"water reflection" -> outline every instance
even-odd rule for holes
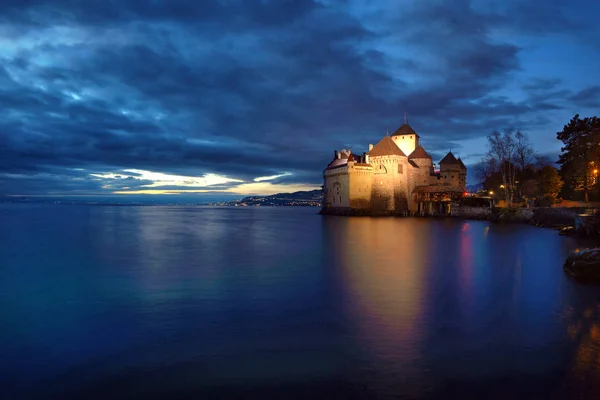
[[[353,219],[327,219],[325,223],[326,235],[332,239],[332,250],[336,259],[335,265],[341,281],[341,308],[355,330],[353,334],[359,343],[362,369],[361,374],[366,377],[370,389],[379,394],[397,392],[401,387],[404,393],[419,392],[427,385],[427,379],[420,364],[422,358],[420,353],[426,314],[423,310],[425,292],[424,279],[429,258],[427,239],[431,225],[425,223],[417,224],[399,224],[397,220],[383,219],[357,218]]]
[[[377,395],[401,391],[421,398],[444,387],[511,377],[551,375],[566,362],[569,355],[568,347],[555,347],[564,335],[564,326],[558,315],[573,283],[564,277],[561,267],[563,258],[575,244],[557,236],[555,232],[528,227],[492,225],[482,222],[355,218],[351,219],[330,218],[324,221],[325,236],[333,254],[332,263],[340,281],[340,307],[354,330],[352,334],[360,351],[356,355],[367,383]],[[580,340],[589,353],[598,326],[589,326],[587,339]],[[590,321],[599,321],[598,317],[590,317]]]
[[[578,311],[570,306],[565,313],[565,318],[568,322],[567,336],[575,345],[570,363],[571,367],[570,376],[573,381],[571,385],[582,385],[593,386],[600,394],[600,302],[594,306],[590,306],[582,311]]]
[[[34,387],[44,394],[47,381],[60,393],[75,386],[102,398],[118,398],[118,393],[151,394],[168,399],[175,392],[189,393],[211,387],[217,391],[187,398],[236,398],[240,396],[220,396],[224,387],[237,386],[241,394],[249,387],[270,388],[262,398],[287,398],[297,392],[290,387],[321,394],[324,387],[377,398],[446,398],[478,393],[474,398],[514,398],[514,393],[528,392],[532,398],[552,398],[554,394],[589,393],[600,381],[600,288],[580,285],[564,276],[561,265],[568,252],[579,244],[552,231],[527,226],[491,224],[485,222],[402,218],[343,218],[318,216],[313,210],[276,208],[128,207],[45,207],[4,210],[0,207],[0,365],[0,383],[4,391],[20,394],[24,388]]]

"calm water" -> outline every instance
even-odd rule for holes
[[[452,220],[320,217],[314,208],[241,208],[0,205],[0,398],[170,398],[448,398],[566,398],[598,398],[600,385],[600,288],[578,284],[564,275],[561,266],[567,254],[579,244],[552,231],[525,226],[507,226]]]

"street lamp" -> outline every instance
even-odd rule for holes
[[[500,188],[504,189],[506,187],[503,185],[504,184],[500,185]]]
[[[495,193],[493,191],[489,191],[489,194],[492,195]]]

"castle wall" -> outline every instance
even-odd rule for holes
[[[461,169],[459,173],[459,187],[466,191],[466,182],[467,174],[466,169]]]
[[[395,170],[394,179],[394,195],[395,211],[398,213],[409,211],[410,207],[409,202],[409,192],[408,190],[410,170],[414,169],[408,162],[408,160],[405,156],[398,159]]]
[[[460,186],[460,168],[458,164],[445,164],[440,166],[440,182],[452,186]]]
[[[415,187],[419,185],[425,185],[427,184],[422,182],[422,168],[416,168],[409,164],[409,171],[407,187],[408,194],[413,193]],[[409,210],[414,212],[417,208],[417,205],[414,200],[413,196],[409,196],[408,202],[409,204]]]
[[[350,207],[350,189],[348,167],[340,167],[324,172],[325,184],[324,182],[325,195],[324,202],[326,207]]]
[[[429,181],[429,185],[436,185],[441,184],[441,181],[437,175],[430,175],[428,179]]]
[[[416,201],[416,197],[411,195],[416,187],[421,186],[425,186],[437,183],[437,178],[431,175],[433,171],[433,164],[430,158],[418,158],[411,160],[420,168],[416,168],[410,165],[409,166],[410,171],[408,183],[409,203],[409,210],[413,212],[418,212],[418,202]]]
[[[373,177],[373,168],[365,166],[351,165],[349,168],[349,199],[350,207],[358,209],[370,209],[372,206],[371,201]]]
[[[391,156],[372,157],[370,162],[373,167],[372,184],[372,208],[375,213],[394,211],[400,213],[409,209],[407,189],[409,172],[407,158],[395,155]]]

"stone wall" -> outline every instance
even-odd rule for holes
[[[534,213],[533,221],[536,225],[547,226],[574,226],[578,211],[570,208],[535,208]]]
[[[454,204],[452,204],[450,211],[450,215],[454,217],[469,219],[490,219],[492,214],[492,210],[488,207],[459,206]]]
[[[368,209],[372,208],[371,200],[372,194],[372,188],[373,178],[372,167],[368,167],[352,165],[349,168],[349,185],[350,207],[361,209]]]
[[[491,209],[487,207],[461,206],[453,204],[451,210],[451,216],[460,218],[473,219],[484,219],[498,222],[527,223],[533,224],[538,226],[555,227],[574,226],[576,222],[577,212],[572,209],[548,208],[514,208],[510,209],[504,208],[497,208]]]
[[[350,207],[350,193],[348,168],[345,166],[325,171],[324,175],[325,179],[324,189],[325,189],[324,203],[328,206],[333,207]]]

